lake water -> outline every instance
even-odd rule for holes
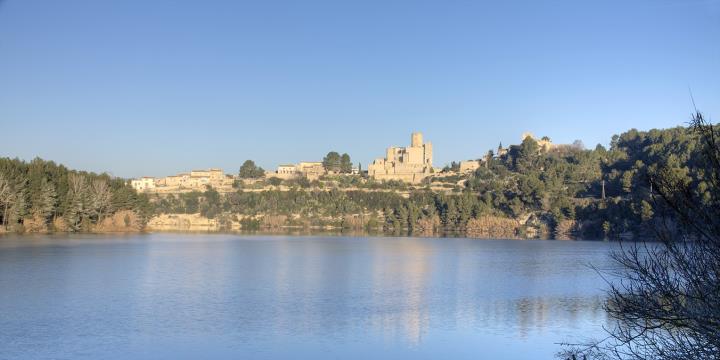
[[[602,309],[604,283],[588,265],[608,267],[611,243],[588,241],[496,240],[407,238],[241,236],[225,234],[149,234],[122,236],[94,236],[0,237],[0,359],[439,359],[551,359],[560,348],[558,343],[602,335],[602,327],[608,320]]]

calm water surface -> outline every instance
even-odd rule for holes
[[[409,238],[290,237],[152,234],[126,236],[0,237],[0,359],[439,359],[551,359],[559,347],[556,343],[602,334],[601,326],[608,322],[602,308],[604,283],[587,264],[606,268],[611,244],[603,242],[490,240]]]

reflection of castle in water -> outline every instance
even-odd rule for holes
[[[395,310],[386,312],[381,311],[372,313],[371,323],[374,328],[379,328],[386,337],[396,337],[401,336],[411,343],[416,344],[420,342],[424,331],[428,328],[428,312],[426,300],[426,288],[428,277],[431,271],[430,250],[426,243],[410,239],[396,239],[390,243],[383,245],[397,247],[401,250],[401,256],[389,258],[383,255],[388,251],[383,246],[379,249],[373,259],[373,270],[372,279],[374,288],[387,289],[393,289],[388,297],[386,292],[377,291],[373,299],[382,308]]]
[[[331,339],[339,333],[359,338],[380,337],[377,341],[418,345],[434,331],[470,331],[474,333],[510,334],[518,338],[570,329],[584,323],[604,323],[601,294],[591,293],[570,297],[560,286],[576,282],[587,288],[586,278],[575,278],[560,265],[535,253],[508,266],[507,258],[498,263],[496,251],[475,246],[473,242],[404,238],[348,239],[289,238],[263,241],[174,244],[173,249],[186,249],[186,262],[170,265],[163,243],[147,247],[147,266],[142,270],[144,282],[137,290],[142,294],[131,308],[135,314],[149,314],[158,319],[174,319],[178,308],[206,309],[208,313],[196,312],[204,321],[195,323],[195,318],[182,318],[186,327],[213,326],[237,332],[238,336],[257,336],[254,331],[270,332],[263,335],[310,335]],[[170,306],[150,300],[167,295],[168,290],[177,295]],[[184,283],[171,283],[168,279],[179,272],[183,274]],[[222,307],[222,312],[211,311]]]

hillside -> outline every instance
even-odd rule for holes
[[[696,158],[696,139],[685,127],[643,132],[634,129],[612,138],[610,149],[599,146],[589,151],[578,146],[557,146],[550,150],[542,149],[534,140],[527,138],[522,144],[510,146],[506,154],[499,156],[488,156],[483,166],[473,173],[459,174],[451,170],[434,175],[420,185],[411,185],[398,182],[380,182],[358,175],[323,177],[316,181],[267,179],[239,185],[236,192],[221,194],[213,190],[172,195],[155,195],[150,197],[156,214],[199,214],[215,221],[216,229],[272,229],[293,227],[362,229],[400,234],[407,233],[436,234],[451,231],[482,237],[607,238],[652,236],[652,228],[661,218],[655,214],[649,177],[661,167],[667,166],[697,185],[698,192],[704,189],[702,182],[697,182],[698,169],[692,159]]]

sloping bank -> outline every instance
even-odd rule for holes
[[[277,232],[301,230],[306,231],[329,231],[382,234],[393,236],[402,235],[425,236],[464,236],[474,238],[500,238],[523,239],[543,238],[570,239],[576,238],[576,230],[579,226],[574,222],[565,222],[555,227],[555,231],[549,231],[547,225],[531,217],[524,219],[515,219],[496,216],[483,216],[468,220],[465,227],[448,229],[443,227],[439,218],[422,219],[412,226],[394,227],[368,214],[362,215],[347,215],[337,218],[330,217],[309,219],[299,216],[271,215],[245,216],[233,215],[208,218],[198,213],[192,214],[161,214],[153,216],[145,222],[134,210],[121,210],[110,216],[105,217],[98,224],[86,223],[75,229],[70,228],[63,217],[58,217],[48,223],[45,219],[29,217],[24,219],[24,226],[18,231],[9,231],[0,228],[0,233],[49,233],[72,232],[95,233],[161,232],[227,232],[248,230],[273,233]]]
[[[197,214],[163,214],[152,217],[145,226],[145,231],[156,232],[213,232],[250,230],[274,232],[280,230],[304,229],[313,230],[347,230],[377,233],[384,233],[390,235],[408,235],[435,236],[450,233],[473,238],[500,238],[523,239],[542,238],[571,239],[575,238],[572,229],[577,225],[573,222],[564,223],[554,232],[550,232],[545,224],[525,219],[514,219],[495,216],[482,216],[478,218],[469,220],[464,228],[456,229],[446,229],[441,226],[440,221],[420,221],[412,227],[397,229],[388,229],[386,225],[381,222],[374,222],[373,218],[368,216],[350,215],[338,218],[316,219],[306,219],[281,215],[273,215],[249,217],[240,217],[236,216],[209,218]]]
[[[49,220],[39,216],[32,216],[23,218],[22,224],[18,224],[11,228],[0,227],[0,233],[36,234],[59,233],[67,232],[92,233],[139,232],[144,231],[145,225],[140,216],[134,210],[120,210],[111,215],[104,217],[98,223],[93,223],[89,220],[85,220],[71,227],[63,216],[59,216]]]

